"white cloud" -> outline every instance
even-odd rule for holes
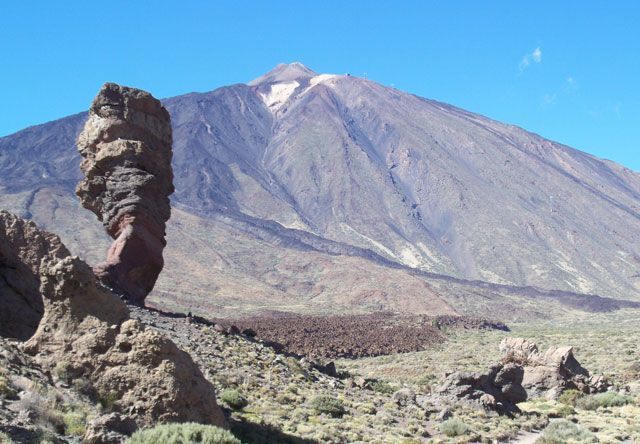
[[[536,47],[534,51],[531,54],[531,56],[534,62],[539,63],[542,61],[542,52],[540,48],[541,47]]]
[[[538,45],[532,52],[525,55],[520,62],[519,67],[520,72],[522,72],[532,64],[530,63],[537,63],[535,64],[541,63],[542,59],[542,50]]]

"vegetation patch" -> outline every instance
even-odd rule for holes
[[[163,424],[149,429],[141,430],[133,434],[130,439],[125,442],[128,444],[156,444],[158,443],[169,444],[241,444],[242,443],[229,432],[218,427],[193,423],[176,423],[172,424]]]
[[[575,443],[587,443],[598,442],[597,438],[592,433],[576,424],[566,420],[559,420],[550,423],[536,443],[539,444],[562,444],[570,442]]]
[[[613,392],[606,392],[593,395],[585,396],[577,400],[576,405],[579,408],[586,410],[595,410],[601,407],[614,407],[627,405],[633,403],[633,398]]]
[[[74,411],[63,413],[62,417],[64,425],[65,434],[69,435],[78,436],[82,437],[85,433],[87,421],[87,417],[85,413]]]
[[[314,398],[311,403],[312,407],[317,413],[322,414],[326,414],[330,416],[335,418],[342,417],[346,412],[343,402],[339,399],[324,395],[321,395]]]
[[[466,423],[459,419],[455,418],[450,419],[446,420],[440,424],[439,428],[442,433],[448,437],[453,437],[462,436],[470,432],[470,427]]]
[[[558,397],[558,402],[562,404],[574,407],[577,405],[577,401],[581,398],[585,396],[584,393],[574,389],[570,389],[563,392],[559,398]]]
[[[235,410],[240,410],[248,405],[248,401],[238,390],[232,389],[227,389],[220,394],[220,399],[232,409]]]

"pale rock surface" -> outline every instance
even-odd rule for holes
[[[76,257],[70,256],[56,262],[43,262],[41,292],[43,296],[45,312],[38,331],[24,346],[25,351],[34,356],[43,367],[52,369],[64,362],[67,370],[74,378],[87,378],[100,397],[115,399],[114,408],[134,419],[139,427],[151,425],[157,422],[180,422],[191,421],[225,426],[224,416],[216,404],[214,390],[187,353],[180,350],[171,341],[137,321],[129,319],[128,310],[124,303],[112,293],[99,286],[89,266]]]
[[[516,362],[524,366],[524,375],[522,383],[531,398],[541,396],[551,399],[557,399],[564,390],[575,389],[585,393],[602,392],[610,386],[602,376],[592,375],[578,362],[573,353],[573,347],[568,346],[556,347],[551,347],[544,353],[539,351],[537,345],[529,340],[521,338],[506,338],[501,341],[500,348],[503,362]]]

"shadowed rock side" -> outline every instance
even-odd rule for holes
[[[112,410],[135,422],[138,427],[147,426],[160,422],[177,422],[192,421],[223,426],[227,423],[216,403],[213,386],[206,380],[190,356],[165,337],[136,320],[131,320],[126,305],[114,294],[98,283],[90,267],[78,258],[71,256],[57,236],[38,230],[35,224],[20,219],[5,212],[0,212],[0,242],[3,262],[2,275],[2,309],[20,296],[34,304],[39,297],[44,313],[36,332],[24,345],[24,351],[33,356],[36,362],[54,375],[64,372],[70,379],[86,381],[87,391],[93,395],[114,405]],[[20,332],[27,332],[39,318],[35,315],[23,319],[15,316],[14,321],[26,325],[14,327]],[[11,324],[5,325],[3,319],[2,334]],[[11,251],[18,253],[12,256],[6,256]],[[10,330],[8,336],[18,337]],[[22,285],[19,276],[25,276]]]
[[[165,225],[171,214],[169,195],[174,191],[172,167],[172,133],[169,114],[160,102],[144,91],[108,83],[102,87],[92,104],[87,122],[77,141],[78,150],[84,159],[80,167],[86,177],[78,184],[76,192],[83,206],[95,213],[106,228],[108,233],[115,241],[109,249],[106,262],[93,269],[97,276],[111,287],[123,293],[136,303],[143,304],[145,298],[153,288],[164,263],[162,253],[165,246]]]
[[[32,336],[38,326],[44,310],[42,299],[39,294],[40,279],[39,268],[42,259],[53,260],[65,257],[70,254],[58,237],[52,234],[38,230],[33,222],[22,220],[4,211],[0,211],[0,336],[25,340]]]
[[[527,400],[528,395],[522,385],[524,372],[522,366],[513,363],[501,364],[497,363],[491,366],[487,372],[455,372],[447,376],[442,386],[436,389],[437,396],[431,398],[433,403],[437,405],[446,399],[449,403],[457,402],[467,403],[474,406],[508,415],[520,412],[516,404]]]

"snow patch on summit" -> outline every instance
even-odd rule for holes
[[[269,93],[260,93],[260,97],[268,108],[273,112],[279,110],[282,106],[290,97],[300,84],[296,81],[290,81],[292,82],[276,83],[271,85]]]
[[[332,85],[336,84],[335,83],[335,79],[339,78],[339,75],[331,74],[321,74],[311,78],[309,81],[309,86],[299,95],[302,95],[306,93],[315,86],[321,83]]]
[[[338,75],[332,74],[320,74],[310,79],[310,86],[314,86],[318,84],[319,83],[339,77]]]

